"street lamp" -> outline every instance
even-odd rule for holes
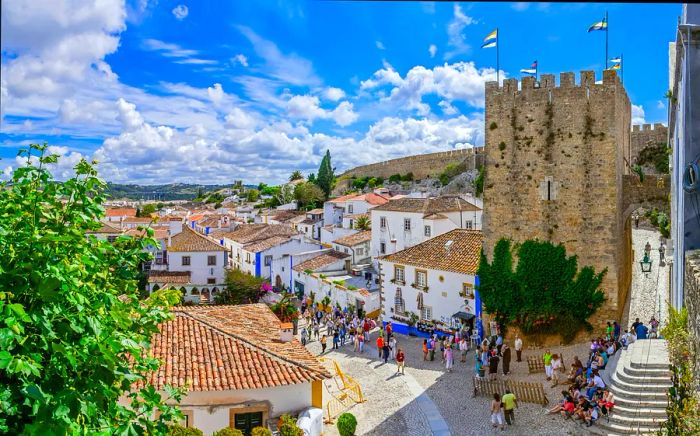
[[[648,254],[645,254],[642,261],[640,261],[642,272],[647,273],[651,272],[652,261],[649,256]]]

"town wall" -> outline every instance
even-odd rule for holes
[[[596,326],[604,325],[606,321],[621,318],[631,280],[631,226],[628,218],[623,215],[623,175],[629,174],[631,105],[625,90],[614,71],[606,71],[601,84],[596,84],[594,71],[582,71],[577,85],[573,73],[561,73],[558,87],[553,75],[542,75],[539,84],[531,77],[523,78],[521,84],[515,79],[506,79],[501,87],[495,82],[486,83],[485,145],[486,169],[484,193],[484,249],[489,258],[498,239],[508,238],[518,241],[537,239],[564,244],[568,254],[578,255],[579,266],[590,265],[597,271],[608,270],[602,285],[607,301],[590,321]]]
[[[465,162],[467,165],[467,169],[474,169],[479,165],[477,155],[483,152],[480,146],[476,148],[466,148],[434,153],[417,155],[394,159],[357,167],[346,171],[340,177],[346,176],[351,177],[381,177],[388,179],[391,175],[398,174],[402,175],[412,172],[415,179],[421,179],[438,176],[445,168],[450,163],[460,163]]]
[[[684,304],[688,311],[688,325],[692,338],[691,342],[695,348],[694,351],[694,373],[697,381],[700,377],[700,250],[693,250],[685,252],[685,257]]]
[[[655,123],[652,128],[651,124],[636,125],[632,126],[631,138],[630,142],[632,165],[637,164],[639,155],[642,149],[649,145],[666,144],[668,141],[668,128],[660,123]],[[656,171],[653,165],[647,165],[645,169],[645,173],[652,174],[656,174]]]

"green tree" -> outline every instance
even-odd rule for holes
[[[321,162],[318,172],[318,175],[316,179],[316,183],[321,189],[324,192],[326,200],[330,195],[331,191],[333,187],[334,175],[334,170],[331,163],[331,157],[330,152],[328,149]]]
[[[303,174],[298,170],[296,170],[290,175],[289,180],[290,181],[303,180],[304,178]]]
[[[260,196],[260,192],[258,190],[254,189],[249,189],[246,194],[246,200],[249,202],[257,202]]]
[[[483,165],[479,167],[479,171],[478,175],[474,180],[473,184],[475,189],[475,194],[477,197],[481,197],[483,193],[484,186],[484,182],[486,170],[484,165]]]
[[[510,240],[500,239],[494,248],[493,261],[489,264],[483,252],[477,274],[480,279],[479,291],[486,310],[503,326],[516,325],[526,334],[550,333],[555,332],[560,334],[565,342],[570,342],[582,328],[589,330],[593,327],[586,321],[603,303],[605,298],[600,286],[607,269],[596,274],[592,268],[587,266],[578,271],[576,256],[567,257],[564,246],[541,241],[528,240],[514,248],[518,258],[517,265],[513,271],[513,254]]]
[[[308,210],[318,206],[324,201],[325,195],[319,186],[308,182],[306,183],[296,185],[294,191],[294,196],[297,201],[298,208]]]
[[[137,216],[144,217],[151,217],[152,214],[156,212],[156,205],[152,203],[151,203],[144,205],[138,212]]]
[[[354,225],[355,229],[362,231],[371,230],[371,221],[368,216],[364,215],[360,216],[355,220]]]
[[[197,191],[197,195],[195,199],[195,200],[200,199],[202,199],[204,196],[204,192],[202,187],[199,187]]]
[[[307,181],[313,183],[317,182],[316,181],[316,177],[315,173],[310,173],[308,177],[307,176]]]
[[[225,280],[226,288],[215,296],[215,304],[240,304],[257,303],[262,295],[262,285],[264,280],[236,269],[227,270]]]
[[[147,245],[159,246],[149,228],[145,239],[121,236],[113,243],[85,236],[86,232],[100,228],[106,186],[89,163],[82,159],[75,167],[76,176],[62,183],[55,182],[46,166],[58,162],[58,155],[46,155],[47,145],[32,145],[17,155],[27,159],[26,166],[16,169],[10,184],[0,184],[0,318],[0,434],[167,434],[167,423],[183,417],[177,409],[165,405],[165,399],[152,386],[138,387],[148,373],[157,369],[160,363],[145,352],[159,324],[171,317],[169,308],[180,299],[179,291],[158,291],[145,301],[140,299],[137,281],[140,264],[152,257],[144,250]],[[167,395],[179,401],[183,391],[167,388]],[[119,398],[127,398],[128,405],[119,404]],[[159,418],[153,419],[156,411],[160,412]]]

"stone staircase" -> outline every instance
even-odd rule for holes
[[[614,396],[615,406],[610,415],[609,421],[602,417],[594,426],[589,428],[593,433],[606,435],[655,434],[666,419],[667,393],[671,383],[671,375],[669,369],[669,358],[665,340],[656,339],[652,340],[641,340],[632,344],[627,350],[623,350],[609,386]]]

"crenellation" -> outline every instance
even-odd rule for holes
[[[575,77],[573,72],[563,72],[561,73],[560,74],[560,88],[566,88],[575,87]]]
[[[521,86],[521,90],[530,89],[534,89],[535,85],[535,78],[533,77],[523,77],[522,79]]]
[[[553,88],[556,86],[555,81],[555,76],[552,74],[542,74],[540,78],[540,87],[548,89]]]
[[[503,82],[503,89],[504,93],[509,94],[516,93],[518,90],[518,80],[513,78],[508,78],[510,79],[505,79]]]
[[[595,72],[593,71],[581,71],[580,74],[580,86],[583,87],[591,87],[596,84],[595,83],[596,79]]]

